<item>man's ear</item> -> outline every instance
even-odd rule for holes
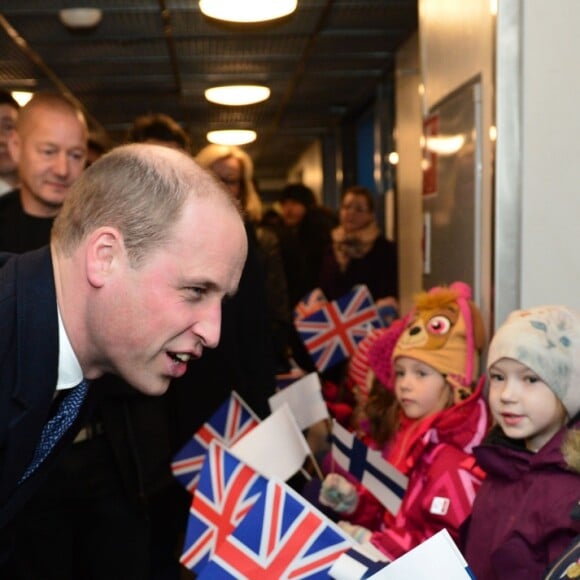
[[[87,279],[93,287],[102,287],[115,270],[125,258],[125,250],[122,236],[117,229],[110,227],[101,227],[92,232],[87,239],[85,251]]]
[[[9,132],[7,142],[7,146],[9,154],[14,163],[18,165],[20,158],[21,144],[21,140],[19,135],[17,131],[14,129]]]

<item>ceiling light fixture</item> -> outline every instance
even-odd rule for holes
[[[241,106],[254,104],[264,101],[270,97],[270,90],[267,86],[253,85],[230,85],[228,86],[220,86],[207,89],[204,94],[206,99],[211,102],[223,105],[232,106]]]
[[[59,17],[62,23],[69,28],[74,29],[87,29],[95,27],[99,24],[102,18],[102,10],[95,8],[79,8],[71,8],[61,9],[59,12]]]
[[[426,137],[426,141],[425,146],[428,151],[443,156],[447,156],[455,154],[462,148],[466,141],[465,135],[461,134],[457,134],[453,135],[446,135],[430,136]]]
[[[11,91],[11,95],[21,107],[25,106],[29,102],[33,95],[33,93],[28,91]]]
[[[219,130],[215,131],[211,131],[207,133],[206,137],[209,142],[220,145],[242,145],[250,143],[256,140],[257,136],[256,132],[251,130]]]
[[[207,16],[215,19],[233,22],[242,22],[246,23],[267,21],[283,17],[295,11],[297,4],[297,0],[247,0],[243,1],[237,0],[200,0],[199,5],[201,12]]]

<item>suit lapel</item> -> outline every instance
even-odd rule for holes
[[[48,415],[55,390],[58,372],[58,320],[52,264],[48,247],[18,256],[16,263],[16,292],[17,296],[16,331],[17,351],[16,383],[11,396],[10,427],[6,435],[4,454],[4,475],[2,483],[1,495],[8,491],[4,486],[11,486],[28,464]]]

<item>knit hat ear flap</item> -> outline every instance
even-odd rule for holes
[[[466,339],[467,345],[466,352],[465,371],[463,375],[464,386],[469,387],[476,378],[479,372],[479,361],[478,356],[485,346],[485,329],[482,317],[480,312],[476,305],[472,301],[472,295],[471,288],[465,283],[459,281],[451,284],[450,289],[456,291],[458,295],[457,299],[457,303],[465,321],[466,327]]]
[[[389,330],[386,328],[376,328],[369,332],[365,337],[358,345],[349,362],[347,374],[347,387],[352,388],[356,385],[366,397],[370,389],[370,385],[367,379],[370,368],[369,361],[369,351],[377,340]]]
[[[385,333],[380,336],[372,345],[369,350],[368,355],[369,366],[383,386],[390,390],[394,390],[393,363],[393,352],[399,338],[405,329],[411,316],[411,312],[404,317],[393,322]]]

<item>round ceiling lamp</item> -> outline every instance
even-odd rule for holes
[[[225,21],[247,23],[268,21],[283,17],[295,11],[298,0],[199,0],[199,6],[202,13],[211,18]]]
[[[256,132],[252,130],[218,130],[214,131],[211,131],[207,133],[206,137],[209,142],[220,145],[242,145],[250,143],[256,140],[257,136]]]
[[[77,8],[67,8],[59,10],[59,18],[64,25],[71,29],[87,29],[95,27],[100,23],[103,15],[101,10],[97,8],[89,8],[79,7]]]
[[[254,104],[264,101],[270,97],[270,90],[267,86],[253,85],[230,85],[228,86],[220,86],[209,88],[204,93],[206,99],[211,102],[223,105],[232,106],[241,106]]]

